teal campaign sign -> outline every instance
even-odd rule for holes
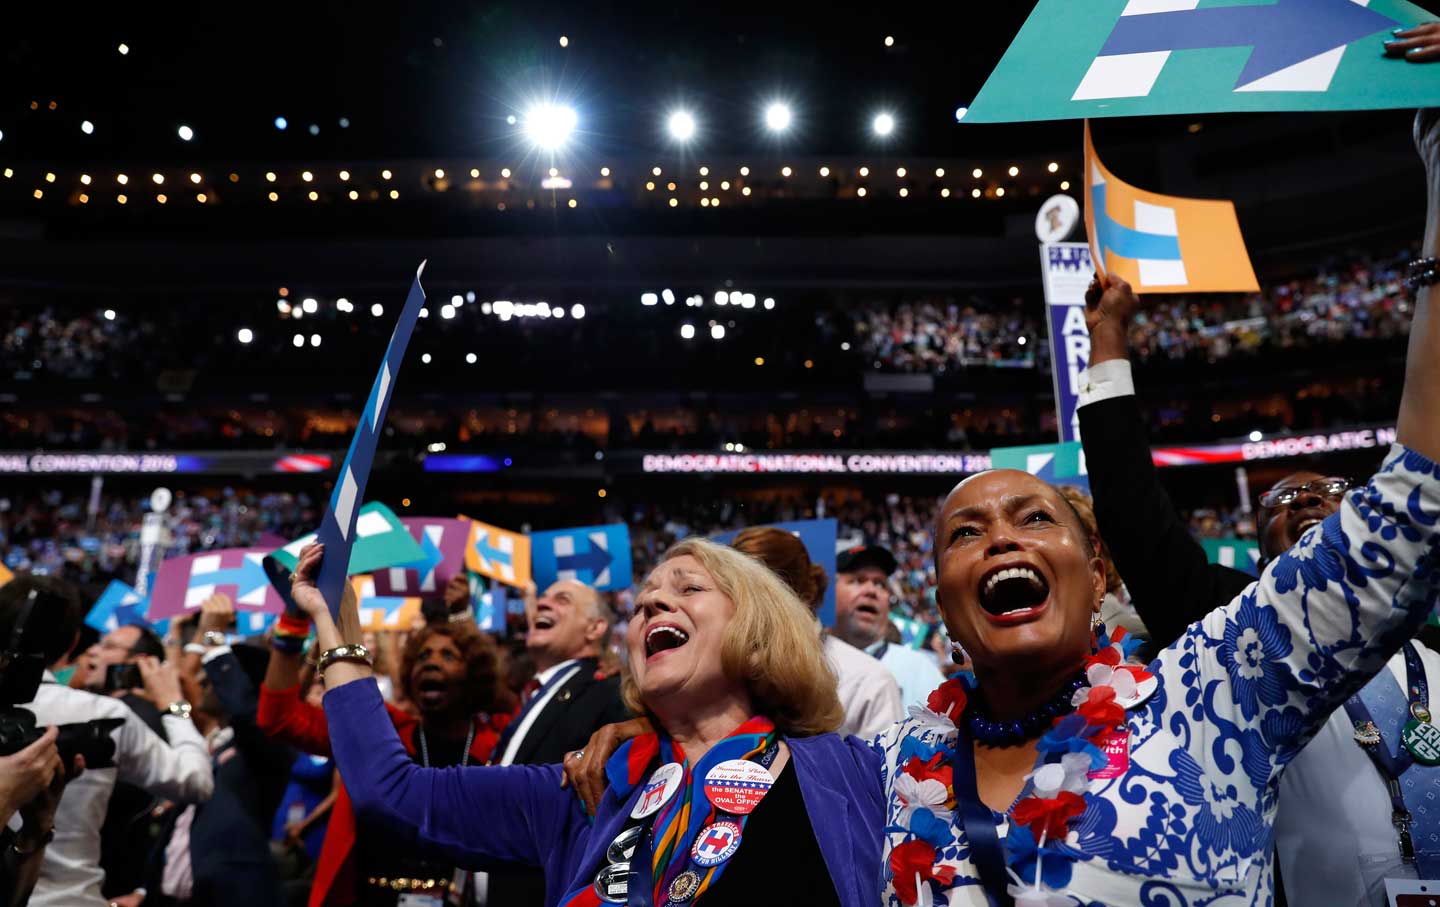
[[[1204,538],[1201,542],[1210,563],[1223,565],[1258,577],[1260,550],[1256,541],[1235,538]]]
[[[1089,494],[1089,483],[1082,444],[1078,440],[1053,444],[1031,445],[991,449],[991,467],[997,469],[1015,469],[1027,472],[1052,484],[1074,486]]]
[[[1425,107],[1440,104],[1440,71],[1383,54],[1383,42],[1393,30],[1436,18],[1403,0],[1268,0],[1085,0],[1041,0],[963,118],[965,122],[997,122],[1216,112],[1338,110]]]

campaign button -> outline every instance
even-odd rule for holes
[[[725,862],[737,851],[741,843],[742,831],[739,823],[731,820],[718,820],[702,830],[696,838],[691,849],[692,860],[699,866],[709,868]]]
[[[680,787],[683,775],[683,767],[678,763],[672,762],[658,768],[646,783],[631,813],[631,818],[642,818],[654,814],[671,799]]]
[[[608,903],[623,903],[627,901],[630,870],[628,862],[621,862],[608,865],[598,872],[593,883],[593,888],[597,896]]]
[[[756,763],[741,759],[722,761],[707,773],[704,784],[705,792],[711,804],[723,811],[738,815],[748,814],[757,806],[772,786],[773,780],[768,770]]]
[[[612,863],[626,862],[630,859],[643,832],[643,828],[639,825],[623,830],[608,846],[605,858]]]

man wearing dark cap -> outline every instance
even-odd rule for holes
[[[877,658],[895,677],[900,687],[903,706],[926,703],[929,694],[945,680],[931,657],[902,645],[886,642],[891,595],[888,580],[897,568],[897,561],[887,549],[873,545],[853,547],[837,555],[836,620],[834,635]]]

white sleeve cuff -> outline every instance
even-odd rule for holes
[[[1131,364],[1127,359],[1114,359],[1105,361],[1087,369],[1081,374],[1077,406],[1081,407],[1117,397],[1135,395]]]
[[[229,654],[233,651],[229,645],[224,645],[209,649],[201,658],[202,665],[207,664],[219,657],[226,654]]]

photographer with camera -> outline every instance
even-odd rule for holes
[[[65,655],[74,642],[82,620],[81,604],[72,587],[51,577],[21,577],[0,588],[0,643],[6,646],[6,660],[27,666],[27,684],[3,678],[8,697],[0,704],[22,708],[7,708],[0,723],[0,752],[15,752],[12,742],[30,743],[39,726],[62,725],[57,738],[62,762],[70,746],[82,753],[88,770],[72,784],[55,813],[54,838],[41,861],[40,876],[30,903],[39,907],[105,907],[109,902],[101,895],[100,826],[118,779],[133,783],[156,795],[187,803],[208,799],[213,788],[211,760],[203,739],[190,718],[190,705],[182,696],[176,668],[144,655],[137,663],[146,697],[163,711],[162,722],[170,743],[164,741],[121,701],[59,685],[47,668]]]
[[[68,778],[83,770],[84,758],[77,754],[73,760],[73,775],[67,775],[56,745],[59,730],[51,726],[38,739],[18,752],[0,758],[0,906],[15,907],[26,904],[37,881],[45,847],[53,835],[54,815]],[[17,831],[9,827],[10,821],[18,811],[22,824]]]

